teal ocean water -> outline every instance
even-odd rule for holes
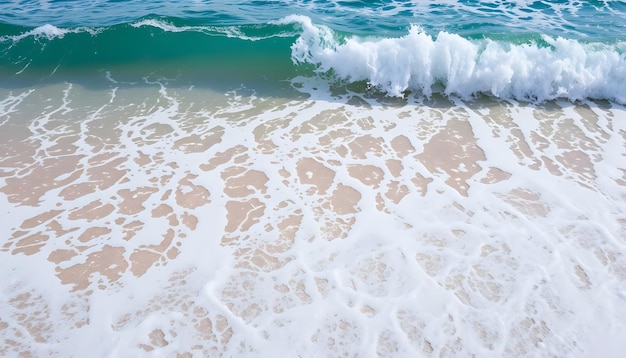
[[[222,76],[231,79],[266,78],[273,81],[289,79],[295,75],[316,72],[338,81],[366,82],[387,95],[400,96],[405,91],[419,91],[429,95],[433,90],[468,98],[482,93],[499,97],[541,101],[561,97],[573,99],[590,98],[625,101],[626,5],[619,1],[334,1],[168,2],[112,1],[68,2],[59,1],[33,2],[17,1],[2,4],[0,19],[0,67],[2,82],[59,78],[77,73],[85,74],[131,68],[135,71],[218,82]]]
[[[268,1],[0,0],[0,357],[624,357],[626,331],[626,1],[313,0]]]

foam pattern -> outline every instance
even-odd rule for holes
[[[89,355],[237,356],[370,356],[499,356],[608,354],[622,352],[618,338],[626,332],[626,259],[624,255],[626,232],[626,110],[622,105],[604,101],[550,102],[538,106],[489,98],[470,102],[438,96],[399,99],[361,94],[316,78],[296,78],[291,82],[298,95],[277,98],[244,87],[225,93],[176,85],[165,79],[146,77],[142,83],[124,83],[108,72],[109,85],[99,89],[68,83],[3,91],[0,102],[0,204],[3,214],[0,281],[0,354],[47,356]]]

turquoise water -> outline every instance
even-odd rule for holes
[[[271,81],[287,80],[299,74],[310,76],[324,73],[329,80],[347,82],[364,81],[386,95],[400,96],[413,90],[428,95],[434,91],[469,98],[482,93],[498,97],[540,101],[563,97],[571,99],[592,98],[625,101],[626,92],[626,4],[618,1],[488,1],[275,1],[229,2],[94,1],[89,2],[45,1],[0,3],[0,82],[7,86],[15,82],[61,79],[65,76],[97,76],[111,71],[121,74],[131,72],[142,78],[146,73],[212,83],[237,82],[261,78]],[[341,66],[346,63],[354,64],[350,69]]]
[[[484,35],[534,32],[555,36],[564,36],[602,40],[623,39],[626,27],[626,5],[620,1],[429,1],[282,1],[99,1],[79,2],[57,1],[17,1],[2,4],[1,22],[5,24],[16,24],[29,27],[50,24],[62,27],[91,26],[107,26],[131,22],[148,16],[164,16],[182,19],[196,25],[236,26],[266,23],[288,15],[297,14],[308,16],[315,22],[326,25],[338,30],[364,35],[399,35],[411,24],[417,24],[432,32],[447,31],[467,35]]]

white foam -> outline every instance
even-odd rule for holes
[[[10,94],[5,98],[0,101],[0,117],[3,118],[0,122],[0,126],[4,125],[9,121],[12,116],[12,112],[15,112],[19,104],[23,102],[24,99],[32,93],[35,89],[30,89],[17,95]]]
[[[36,38],[41,38],[43,37],[49,40],[56,38],[61,38],[65,36],[70,30],[59,28],[49,24],[45,24],[34,29],[20,36],[32,36]]]
[[[295,34],[279,32],[264,36],[251,36],[242,31],[242,28],[237,26],[179,26],[163,20],[153,19],[144,19],[133,23],[130,25],[136,28],[145,27],[151,27],[158,28],[164,31],[176,33],[183,32],[199,32],[207,35],[220,36],[218,35],[250,41],[254,41],[266,39],[274,37],[287,37],[292,36]]]
[[[71,28],[62,28],[50,24],[46,24],[18,35],[10,35],[0,36],[0,41],[4,42],[9,41],[14,42],[18,42],[28,37],[32,37],[36,40],[46,39],[47,40],[59,39],[70,33],[80,33],[85,32],[94,35],[102,31],[102,28],[81,27]]]
[[[329,27],[313,24],[308,17],[294,15],[282,19],[279,24],[296,23],[302,27],[302,33],[292,47],[292,60],[297,63],[311,63],[318,66],[318,71],[325,73],[331,71],[339,78],[350,81],[366,81],[391,96],[402,96],[405,90],[418,90],[429,96],[435,89],[437,84],[443,85],[443,93],[467,99],[481,93],[498,97],[541,102],[557,98],[576,100],[587,98],[609,99],[626,104],[626,61],[623,42],[613,46],[594,44],[584,44],[571,39],[543,37],[550,46],[543,47],[533,43],[523,44],[513,44],[487,40],[469,40],[455,34],[440,31],[436,37],[427,34],[417,26],[412,26],[405,36],[397,38],[370,39],[353,37],[341,41]]]
[[[103,74],[114,88],[92,90],[73,83],[39,88],[19,101],[10,93],[3,100],[11,114],[32,111],[34,120],[22,122],[22,144],[34,146],[34,152],[8,150],[0,183],[0,205],[10,224],[0,228],[7,240],[0,250],[1,328],[15,350],[34,348],[36,355],[169,356],[180,354],[243,356],[426,355],[514,356],[519,355],[582,355],[604,345],[601,335],[612,341],[626,330],[624,234],[626,214],[623,163],[626,108],[617,104],[552,102],[546,108],[492,100],[468,103],[433,96],[433,103],[412,96],[402,105],[389,105],[350,91],[331,98],[329,84],[317,78],[296,78],[293,86],[310,95],[306,100],[264,97],[262,91],[244,87],[225,94],[149,79],[137,84],[112,83],[115,73]],[[37,250],[26,247],[37,233],[49,236]],[[25,199],[44,182],[48,184],[35,204]],[[144,253],[145,273],[133,260],[138,253]],[[100,209],[84,214],[93,201],[102,201]],[[83,238],[84,231],[101,228],[101,234]],[[58,159],[63,164],[40,168],[49,159]],[[173,259],[165,256],[174,248],[180,252]]]

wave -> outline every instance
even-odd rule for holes
[[[365,81],[391,96],[403,96],[406,91],[419,91],[428,96],[435,91],[468,99],[481,94],[527,101],[545,101],[560,98],[575,100],[587,98],[615,100],[620,103],[626,103],[626,44],[581,43],[575,40],[542,36],[542,41],[518,44],[487,39],[479,40],[470,40],[455,34],[440,32],[434,37],[425,33],[417,26],[412,26],[405,36],[397,38],[366,38],[352,37],[341,39],[329,28],[313,24],[309,18],[302,16],[292,16],[279,20],[279,24],[297,23],[302,29],[302,33],[292,46],[292,58],[294,62],[314,64],[320,73],[331,73],[338,78],[348,81]]]
[[[42,78],[54,73],[57,78],[78,73],[82,75],[89,71],[101,73],[112,70],[132,69],[140,80],[147,73],[158,73],[164,77],[203,78],[207,80],[230,78],[241,81],[251,77],[265,77],[282,80],[296,75],[296,67],[290,62],[289,47],[297,35],[292,25],[282,26],[267,24],[236,26],[209,26],[189,25],[183,19],[151,17],[106,27],[91,27],[61,28],[49,24],[30,29],[17,26],[9,27],[0,38],[0,80],[19,80],[25,77]]]
[[[316,24],[307,16],[293,15],[268,23],[231,26],[217,26],[189,24],[182,19],[148,17],[128,23],[98,28],[85,27],[65,29],[47,25],[30,29],[15,27],[0,38],[0,72],[14,78],[35,71],[44,72],[91,68],[103,70],[142,63],[146,72],[165,67],[176,73],[188,73],[190,78],[239,78],[262,77],[281,81],[300,75],[312,76],[322,74],[331,81],[350,82],[364,82],[388,96],[404,96],[408,92],[418,92],[428,96],[437,93],[469,99],[482,95],[537,102],[561,98],[575,100],[589,98],[610,100],[626,104],[626,42],[590,43],[558,37],[512,35],[505,39],[498,39],[485,33],[482,39],[468,38],[444,31],[430,35],[415,24],[402,37],[368,37],[337,31],[327,26]]]

